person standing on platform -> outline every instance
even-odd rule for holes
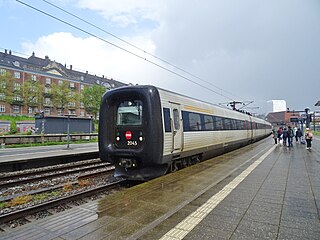
[[[277,138],[278,138],[276,130],[273,128],[272,131],[272,136],[274,140],[275,144],[277,144]]]
[[[282,136],[283,134],[283,146],[287,146],[288,131],[286,127],[283,129]]]
[[[301,129],[299,127],[296,133],[296,139],[299,139],[297,140],[301,145],[301,138],[303,134],[302,133]]]
[[[306,149],[310,149],[309,150],[311,149],[311,144],[313,135],[310,129],[308,128],[306,128],[305,138],[307,143],[307,145]]]
[[[292,145],[293,140],[294,132],[291,126],[288,126],[288,147],[293,147],[293,143]]]
[[[293,130],[294,132],[294,136],[297,144],[298,142],[297,131],[297,127],[295,126]]]
[[[283,133],[282,127],[279,127],[278,132],[277,130],[278,137],[278,141],[280,145],[280,141],[282,138],[282,131]]]

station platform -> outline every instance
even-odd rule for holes
[[[99,154],[98,149],[98,145],[97,141],[92,143],[69,144],[69,148],[67,145],[61,145],[41,146],[33,147],[11,148],[5,148],[0,149],[0,172],[16,171],[21,170],[37,167],[43,167],[58,164],[70,162],[75,161],[72,159],[85,159],[89,157],[93,157],[98,158]]]
[[[320,142],[318,138],[314,138],[312,150],[306,150],[304,145],[296,144],[291,148],[273,144],[273,139],[270,137],[261,141],[221,156],[203,162],[111,195],[106,197],[26,225],[8,232],[0,233],[0,239],[96,239],[235,239],[320,239]]]

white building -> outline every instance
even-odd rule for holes
[[[270,100],[268,101],[269,107],[268,107],[269,112],[282,112],[287,110],[286,103],[286,101],[284,100]]]

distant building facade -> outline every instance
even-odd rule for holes
[[[23,96],[16,96],[15,101],[11,104],[9,104],[0,98],[0,114],[33,116],[43,110],[46,116],[57,116],[67,114],[83,117],[89,117],[88,113],[86,112],[82,103],[76,104],[69,104],[67,108],[62,111],[52,104],[49,92],[52,84],[58,84],[62,81],[67,81],[70,88],[73,92],[81,93],[86,86],[90,86],[96,84],[102,85],[107,89],[111,89],[127,85],[112,79],[108,79],[104,76],[100,77],[83,72],[73,70],[71,64],[68,69],[66,66],[51,60],[47,56],[43,59],[35,56],[34,52],[29,58],[12,55],[11,51],[4,50],[6,51],[0,53],[0,75],[11,74],[14,80],[15,87],[20,87],[27,81],[37,81],[44,86],[43,101],[42,106],[27,106],[23,100]]]
[[[272,112],[282,112],[287,110],[286,103],[286,101],[284,100],[269,100],[268,103],[269,104],[271,105],[271,109],[269,109],[271,113]]]
[[[268,113],[268,115],[266,117],[266,121],[270,122],[273,126],[280,125],[294,125],[298,124],[298,123],[301,118],[301,116],[299,112],[287,111],[283,111],[279,112],[274,112]]]

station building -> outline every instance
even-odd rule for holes
[[[10,73],[14,82],[14,89],[19,89],[27,81],[37,81],[44,87],[43,98],[43,102],[39,107],[39,104],[34,104],[34,106],[27,105],[23,99],[22,94],[18,95],[14,95],[12,103],[5,102],[4,93],[0,94],[0,114],[13,115],[20,115],[33,116],[43,110],[46,116],[56,116],[68,114],[80,117],[90,117],[88,113],[85,111],[83,103],[72,103],[68,104],[67,109],[60,109],[52,103],[50,91],[52,84],[59,84],[63,81],[67,81],[70,89],[75,92],[80,93],[87,86],[98,84],[103,86],[107,89],[115,88],[126,85],[111,78],[109,79],[103,76],[101,77],[84,72],[73,70],[71,64],[69,68],[68,67],[52,60],[47,56],[43,59],[35,56],[35,52],[28,58],[24,58],[19,56],[13,55],[11,51],[5,50],[4,52],[0,52],[0,76]]]

